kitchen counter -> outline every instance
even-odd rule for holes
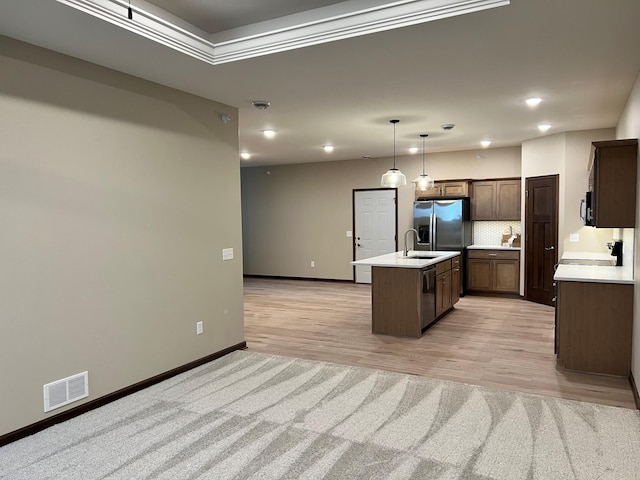
[[[498,245],[479,245],[475,244],[467,247],[467,249],[472,250],[474,249],[479,250],[515,250],[520,251],[522,247],[509,247]]]
[[[634,284],[633,276],[629,269],[623,267],[609,266],[579,265],[567,264],[559,264],[553,278],[556,281],[589,282],[600,283]]]
[[[433,265],[461,254],[461,251],[418,251],[410,250],[408,256],[424,254],[437,255],[435,258],[406,258],[403,251],[395,252],[365,259],[350,262],[351,265],[365,265],[375,267],[389,267],[412,268],[420,269],[428,266]]]
[[[605,261],[609,262],[613,261],[615,264],[615,257],[612,257],[609,253],[599,252],[583,252],[565,251],[561,257],[561,261],[570,262],[574,260],[579,261]]]
[[[631,269],[612,265],[604,265],[605,262],[611,263],[612,257],[610,254],[601,252],[575,252],[569,251],[563,253],[561,259],[554,276],[554,281],[565,281],[626,284],[633,284],[634,281]]]

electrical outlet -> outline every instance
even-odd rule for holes
[[[575,233],[574,234],[570,234],[570,239],[569,237],[570,242],[579,242],[579,234]]]
[[[234,248],[226,248],[222,250],[222,256],[223,260],[229,260],[233,259],[233,254],[234,256],[233,249]]]
[[[348,230],[350,231],[346,231],[346,237],[352,237],[352,231]]]
[[[315,261],[311,261],[310,264],[310,265],[313,269],[315,266]]]
[[[203,323],[204,322],[200,321],[196,323],[196,334],[199,335],[203,333]]]

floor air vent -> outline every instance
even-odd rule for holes
[[[44,385],[43,389],[44,395],[44,411],[47,412],[79,400],[88,396],[88,372],[86,371],[81,373]]]

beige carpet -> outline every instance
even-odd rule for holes
[[[617,480],[640,479],[640,418],[637,411],[482,388],[381,371],[246,352],[238,352],[0,449],[0,478],[13,480],[36,479],[174,479],[467,479],[604,479]]]

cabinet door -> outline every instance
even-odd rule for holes
[[[493,289],[492,274],[492,260],[484,259],[470,259],[468,261],[467,284],[467,288],[470,290],[484,290],[489,291]]]
[[[460,296],[460,283],[461,279],[460,270],[460,266],[452,268],[451,273],[451,306],[455,305],[459,300]]]
[[[521,179],[515,180],[499,180],[496,182],[497,198],[496,216],[498,220],[521,220]]]
[[[454,182],[443,182],[441,190],[443,196],[463,197],[468,195],[469,190],[467,181],[458,181]]]
[[[423,199],[432,198],[441,196],[442,186],[441,182],[435,182],[433,188],[424,191],[416,190],[415,193],[415,200]]]
[[[598,142],[593,142],[592,166],[589,180],[593,182],[592,203],[593,226],[598,227],[608,227],[612,228],[625,227],[634,228],[635,224],[637,153],[637,140],[619,140],[618,141]]]
[[[436,317],[448,310],[451,306],[451,272],[450,270],[436,276]]]
[[[472,213],[471,211],[472,220],[495,220],[497,215],[496,208],[496,181],[479,181],[477,182],[473,182],[473,196],[471,201]]]
[[[493,260],[493,268],[494,290],[500,292],[511,292],[515,293],[519,292],[519,281],[520,275],[519,262],[512,260]]]

